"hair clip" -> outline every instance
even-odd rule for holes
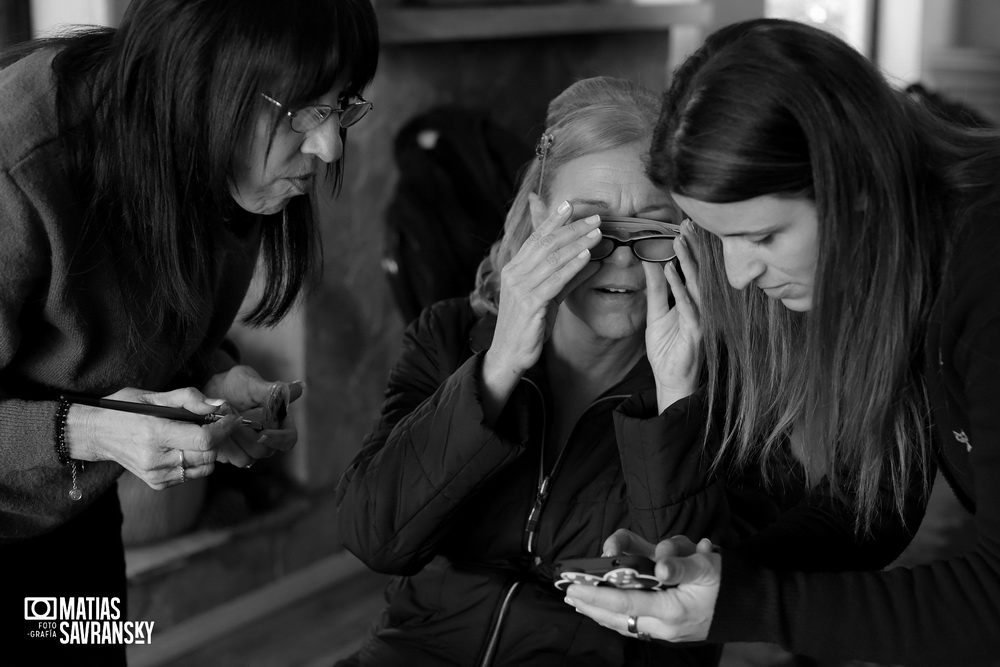
[[[543,133],[539,139],[535,151],[536,155],[540,162],[538,189],[537,194],[541,192],[546,156],[554,141],[554,136],[550,133]]]
[[[535,149],[536,155],[540,160],[544,161],[548,150],[554,142],[554,135],[547,133],[543,133],[539,139]]]

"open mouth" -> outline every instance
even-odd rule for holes
[[[607,294],[622,295],[633,294],[637,292],[638,290],[628,288],[610,287],[599,287],[595,289],[596,291]]]

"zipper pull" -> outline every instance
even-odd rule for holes
[[[537,491],[535,500],[529,514],[525,531],[527,539],[527,549],[529,553],[532,552],[535,533],[540,517],[545,500],[548,494],[549,488],[550,478],[546,476],[541,482]]]

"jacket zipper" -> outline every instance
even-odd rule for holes
[[[498,613],[497,618],[492,628],[481,665],[483,667],[489,667],[492,662],[493,656],[495,652],[502,624],[510,605],[513,596],[521,582],[513,582],[508,588]]]
[[[525,532],[527,536],[526,549],[529,555],[534,554],[535,541],[542,511],[548,494],[552,478],[559,467],[567,448],[564,446],[560,451],[549,475],[544,474],[544,457],[547,427],[547,417],[543,402],[542,423],[542,432],[539,465],[539,480],[534,501],[526,521]],[[508,589],[490,633],[485,653],[480,665],[486,667],[491,665],[501,630],[513,596],[521,582],[514,582]],[[594,401],[582,412],[581,416],[602,401],[627,398],[627,395],[614,395],[600,398]],[[526,378],[521,379],[527,383],[542,397],[541,390],[534,382]]]
[[[534,554],[535,543],[537,536],[537,529],[545,501],[549,493],[552,479],[558,470],[568,447],[564,445],[560,451],[553,465],[549,475],[545,475],[544,457],[546,440],[544,435],[547,431],[547,417],[543,407],[542,435],[539,459],[539,479],[534,502],[528,516],[525,529],[527,537],[526,544],[526,549],[529,555]],[[603,397],[591,402],[581,414],[581,416],[600,403],[609,400],[623,400],[629,395],[611,395]],[[522,378],[542,396],[541,391],[535,383],[530,380]]]

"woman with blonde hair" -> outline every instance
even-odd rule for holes
[[[689,363],[700,342],[678,272],[664,263],[675,255],[687,266],[685,247],[663,232],[613,238],[601,233],[602,216],[631,216],[639,227],[666,229],[678,221],[676,206],[645,175],[644,155],[656,117],[657,97],[631,82],[605,77],[577,81],[551,102],[537,157],[525,170],[503,234],[482,266],[475,294],[430,306],[407,330],[378,421],[338,487],[339,523],[345,546],[375,570],[397,575],[387,589],[388,606],[362,648],[343,665],[427,664],[444,665],[712,665],[719,660],[717,647],[674,647],[624,638],[597,626],[565,606],[553,580],[557,561],[596,556],[600,537],[623,526],[656,540],[678,531],[723,541],[732,529],[720,483],[704,474],[697,446],[674,446],[693,438],[690,393],[701,371],[699,362]],[[642,421],[628,417],[627,405],[658,405],[663,415]],[[644,439],[645,430],[655,430],[663,438]],[[668,477],[648,475],[651,470],[670,470]],[[668,305],[668,292],[678,298],[678,307]]]

